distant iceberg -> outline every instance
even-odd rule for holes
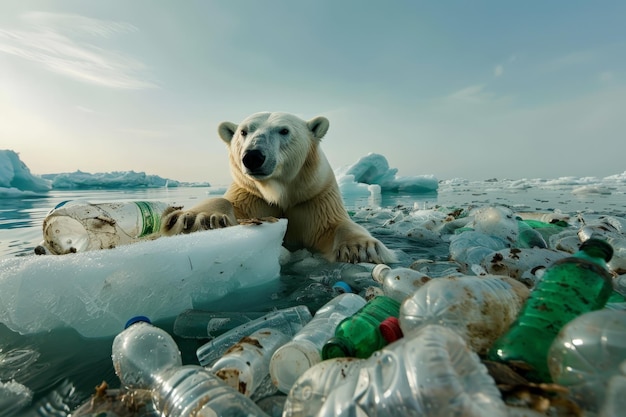
[[[38,176],[33,175],[30,170],[20,159],[18,154],[11,150],[0,150],[0,197],[9,197],[27,194],[36,194],[48,192],[51,188],[51,181],[45,179]]]
[[[26,196],[36,196],[54,189],[78,189],[114,189],[180,187],[211,187],[208,182],[187,183],[160,177],[156,175],[148,175],[143,172],[127,171],[103,173],[87,173],[79,170],[72,173],[46,174],[39,176],[33,175],[30,170],[19,158],[19,154],[12,150],[0,150],[0,197],[7,198]]]
[[[167,186],[171,188],[183,185],[179,182],[171,179],[166,179],[156,175],[148,175],[144,172],[126,171],[118,171],[106,173],[87,173],[79,170],[72,173],[46,174],[42,175],[42,177],[51,181],[53,189],[115,189],[138,188],[158,188]]]
[[[373,195],[382,192],[429,193],[437,192],[438,187],[438,180],[432,175],[408,176],[398,176],[396,168],[390,168],[387,159],[382,155],[374,153],[371,153],[359,159],[355,164],[340,168],[335,170],[335,175],[340,188],[343,195],[349,195],[358,193],[359,191],[369,193]]]

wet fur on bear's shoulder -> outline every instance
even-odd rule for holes
[[[329,121],[324,117],[316,117],[308,121],[287,113],[254,113],[239,124],[224,122],[219,125],[218,134],[228,147],[230,167],[233,182],[222,199],[232,203],[232,213],[223,200],[214,204],[211,198],[188,210],[176,212],[177,219],[166,218],[163,223],[162,234],[171,234],[232,225],[233,213],[236,219],[271,217],[288,218],[288,225],[284,243],[288,249],[306,248],[321,253],[330,261],[387,263],[395,261],[395,256],[379,241],[371,236],[367,230],[350,219],[345,209],[333,171],[319,145],[329,127]],[[209,219],[207,227],[191,221],[190,217]],[[185,221],[192,228],[186,228],[178,223]]]

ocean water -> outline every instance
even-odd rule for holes
[[[606,181],[572,178],[553,180],[492,181],[471,182],[462,180],[442,181],[438,193],[424,194],[383,194],[380,198],[344,195],[346,206],[356,219],[392,249],[400,251],[400,266],[407,266],[415,260],[425,258],[442,260],[447,258],[447,247],[424,245],[400,235],[388,232],[389,226],[399,214],[418,213],[422,210],[443,207],[450,210],[457,208],[466,209],[489,205],[505,205],[517,211],[556,212],[592,220],[605,215],[614,217],[626,228],[626,181],[621,177]],[[57,329],[41,334],[22,336],[0,324],[0,382],[15,381],[30,389],[34,395],[30,405],[19,410],[0,409],[0,417],[18,415],[65,416],[88,399],[100,382],[105,381],[113,388],[120,385],[111,365],[111,338],[86,339],[71,329]],[[80,199],[92,201],[157,200],[188,207],[209,196],[209,190],[205,188],[166,188],[160,189],[73,191],[52,191],[45,196],[4,199],[0,202],[0,258],[20,256],[33,256],[33,249],[42,240],[41,231],[42,222],[48,211],[62,201]],[[304,301],[313,309],[322,304],[323,298],[311,297],[308,272],[284,264],[281,278],[282,288],[250,306],[249,311],[266,311],[276,306],[282,307]],[[195,350],[202,343],[198,340],[176,337],[185,363],[196,363]],[[171,331],[173,320],[157,324]],[[309,297],[299,298],[295,295],[307,288]]]

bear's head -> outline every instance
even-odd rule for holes
[[[318,117],[306,121],[292,114],[263,112],[251,115],[238,125],[231,122],[224,122],[219,125],[218,130],[219,136],[228,145],[231,164],[231,169],[236,178],[242,174],[246,178],[255,182],[261,182],[269,180],[277,180],[281,182],[288,182],[294,179],[302,170],[306,163],[311,162],[312,157],[317,158],[318,144],[329,128],[329,121],[324,117]]]

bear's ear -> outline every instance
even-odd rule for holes
[[[233,137],[237,130],[238,126],[231,122],[222,122],[218,127],[218,133],[221,139],[229,145]]]
[[[329,128],[329,121],[326,117],[319,116],[308,121],[307,124],[308,129],[312,132],[314,137],[318,139],[322,139],[327,132]]]

